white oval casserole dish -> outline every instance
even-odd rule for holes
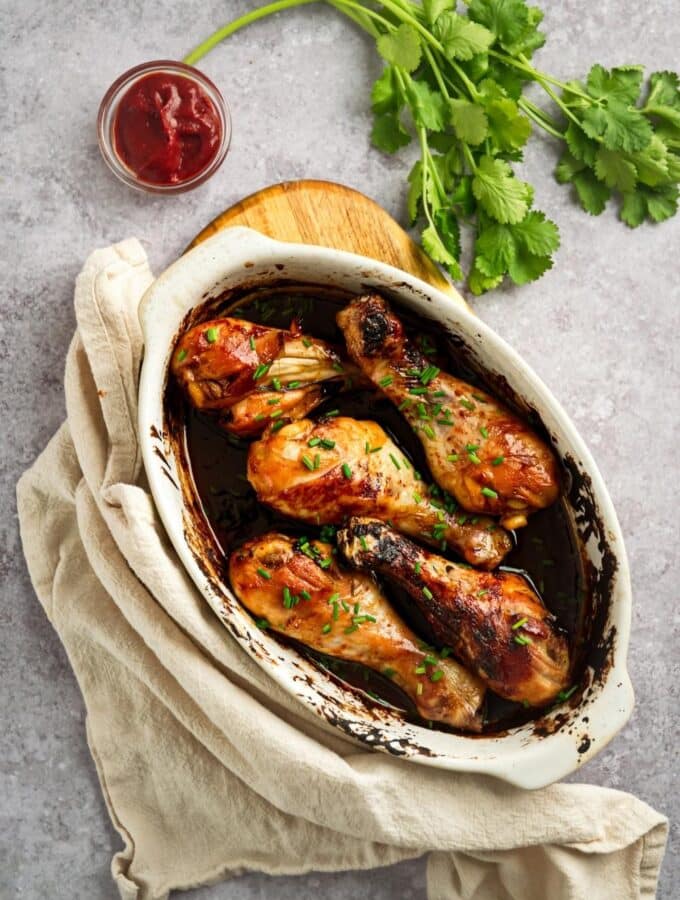
[[[582,439],[557,401],[521,358],[500,338],[454,298],[402,271],[365,257],[321,247],[276,242],[244,227],[224,230],[184,255],[154,282],[141,300],[140,319],[146,343],[139,392],[139,432],[145,467],[156,506],[177,553],[201,592],[235,639],[269,672],[270,676],[325,721],[365,745],[424,764],[452,770],[485,773],[525,788],[539,788],[566,776],[599,751],[622,728],[633,710],[633,693],[625,665],[630,626],[631,593],[626,555],[620,528],[605,485]],[[568,507],[582,544],[594,594],[593,623],[584,690],[539,719],[498,735],[466,736],[420,727],[391,710],[373,705],[358,692],[346,689],[322,669],[257,626],[224,583],[219,549],[210,542],[182,456],[182,441],[173,436],[164,402],[170,358],[175,341],[193,311],[244,285],[255,288],[283,280],[339,288],[359,294],[374,289],[457,337],[476,366],[504,385],[515,403],[538,414],[566,468]]]

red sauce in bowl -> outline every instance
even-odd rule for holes
[[[193,178],[208,166],[220,149],[222,138],[221,118],[211,99],[198,82],[186,76],[166,71],[155,71],[136,80],[121,97],[118,103],[113,123],[112,134],[115,151],[123,163],[142,181],[156,185],[176,185]]]

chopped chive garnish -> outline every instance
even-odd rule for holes
[[[335,371],[340,373],[344,372],[344,368],[340,362],[336,361],[332,363],[332,367]]]
[[[391,667],[387,667],[382,670],[382,674],[387,678],[391,678],[396,674],[396,670]]]
[[[332,617],[335,622],[339,617],[339,605],[337,601],[336,601],[332,603],[333,608]]]
[[[365,537],[363,536],[364,535],[360,536],[360,541],[362,548],[364,551],[368,550],[368,545]]]
[[[477,393],[472,393],[471,395],[474,399],[478,401],[478,402],[485,403],[487,402],[486,398],[481,395]]]
[[[414,491],[413,496],[413,498],[416,504],[420,504],[422,501],[422,496]]]
[[[268,363],[266,364],[259,364],[256,368],[253,375],[253,380],[258,380],[267,373],[272,363]]]
[[[333,623],[329,622],[323,626],[321,630],[322,634],[328,634],[332,629],[332,624]]]
[[[265,415],[261,413],[259,413],[254,416],[255,421],[261,421],[265,419]]]
[[[422,567],[420,562],[416,562],[414,566],[414,571],[416,575],[420,574],[421,570]]]
[[[182,349],[178,352],[177,356],[177,360],[178,362],[182,362],[187,356],[188,355],[186,349]]]
[[[442,390],[437,390],[432,393],[433,398],[439,398],[444,397],[446,396],[446,392]]]
[[[429,588],[427,586],[423,586],[422,591],[423,595],[429,600],[433,600],[433,595]]]
[[[255,623],[258,628],[262,630],[266,630],[269,626],[269,623],[267,619],[261,618],[262,619],[257,619]]]
[[[277,431],[285,425],[283,424],[285,424],[283,420],[279,420],[275,422],[275,423],[272,427],[272,432],[276,432]]]
[[[514,631],[519,629],[523,627],[528,621],[528,617],[522,617],[521,619],[516,622],[512,625],[512,630]]]
[[[308,470],[313,471],[314,469],[314,463],[306,454],[302,456],[301,460],[303,464]]]
[[[461,406],[470,411],[474,410],[475,408],[474,404],[470,401],[465,398],[461,398],[459,402]]]
[[[463,525],[467,522],[468,518],[469,517],[465,514],[461,514],[456,520],[459,525]]]
[[[497,466],[501,465],[504,461],[505,457],[501,455],[495,458],[491,461],[492,466]]]
[[[455,453],[451,453],[453,454],[448,454],[446,458],[448,462],[457,462],[459,459],[459,454]]]
[[[443,670],[437,668],[430,676],[430,680],[433,682],[437,682],[442,678],[444,674]]]
[[[256,349],[254,337],[252,335],[249,337],[249,341],[250,349],[254,351]]]
[[[487,439],[489,435],[488,434],[488,430],[484,427],[480,427],[479,431],[483,438]]]
[[[317,446],[321,443],[321,439],[317,437],[314,437],[308,441],[308,447],[312,448]]]
[[[528,645],[532,643],[530,639],[524,635],[520,634],[516,634],[514,637],[514,642],[522,646]]]
[[[267,401],[267,405],[276,405],[280,404],[280,400],[277,398],[272,398]]]
[[[323,570],[330,568],[330,567],[332,563],[332,558],[331,560],[330,556],[319,561],[319,564],[320,568],[325,569]]]
[[[302,382],[298,380],[296,380],[288,382],[287,387],[290,389],[294,389],[299,388]]]
[[[319,468],[320,466],[320,454],[316,453],[313,461],[315,470]]]
[[[389,456],[394,465],[397,470],[400,470],[401,467],[398,461],[394,455],[394,454],[390,453]]]
[[[311,600],[311,594],[306,590],[301,590],[300,595],[303,599],[307,601]]]
[[[259,575],[269,581],[272,577],[271,573],[267,570],[261,567],[256,570]]]
[[[216,342],[218,335],[218,331],[216,327],[211,327],[206,330],[205,335],[207,341],[212,344],[212,343]]]
[[[320,442],[321,448],[329,450],[335,448],[335,441],[328,439],[322,438]]]
[[[275,390],[280,391],[282,386],[279,378],[275,377],[272,380],[272,386],[273,386]]]
[[[494,490],[485,486],[485,487],[481,488],[481,493],[485,496],[494,499],[498,499],[498,493]]]
[[[420,376],[420,380],[423,385],[428,385],[433,379],[437,377],[440,372],[439,368],[432,365],[428,365],[423,371]]]
[[[382,445],[371,448],[367,443],[367,448],[366,452],[369,454],[372,454],[381,450],[382,449]]]
[[[359,602],[356,602],[353,607],[353,612],[358,615],[360,606]]]
[[[353,624],[345,628],[344,631],[345,634],[350,634],[354,632],[358,629],[358,625]]]
[[[303,345],[307,348],[308,348],[312,345],[312,341],[308,338],[303,336],[302,341]]]
[[[489,589],[482,589],[478,591],[476,595],[477,597],[481,597],[489,593]]]
[[[424,403],[420,402],[417,405],[417,409],[419,418],[428,419],[429,417],[427,410]]]
[[[561,702],[565,701],[570,698],[577,689],[577,685],[573,685],[572,687],[565,691],[560,691],[557,695],[557,700]]]
[[[334,409],[325,413],[324,414],[325,417],[333,417],[339,415],[339,409]]]
[[[423,395],[428,393],[428,388],[424,386],[417,386],[409,389],[409,394],[416,396]]]
[[[419,682],[416,687],[416,691],[417,695],[422,695],[423,691],[423,686],[422,682]]]
[[[342,602],[341,600],[341,605],[344,611],[344,612],[349,613],[350,608],[348,604],[343,600]]]
[[[426,666],[424,665],[420,665],[416,667],[415,668],[415,674],[419,674],[418,675],[427,673],[426,672]]]
[[[413,401],[409,399],[405,399],[398,407],[398,411],[402,411],[409,407],[413,404]]]
[[[434,431],[433,430],[430,425],[427,424],[423,426],[423,431],[429,439],[434,439],[435,435]]]
[[[352,476],[352,471],[349,465],[345,462],[342,466],[342,472],[344,476],[346,479],[350,479]]]
[[[445,659],[449,657],[452,651],[450,647],[443,647],[439,653],[440,658]]]
[[[429,654],[424,657],[424,662],[429,665],[437,665],[438,661],[437,658],[430,654]]]
[[[468,457],[471,462],[475,464],[481,464],[481,460],[478,455],[474,452],[468,452]]]
[[[467,444],[465,447],[466,451],[471,452],[473,452],[479,449],[479,445],[477,444]]]
[[[284,415],[283,410],[276,410],[270,414],[270,419],[275,420]]]
[[[378,381],[379,386],[384,387],[386,387],[393,383],[393,376],[389,375],[388,375]]]
[[[338,601],[340,597],[340,593],[339,592],[335,592],[329,597],[328,601],[329,603],[333,603]]]
[[[292,605],[292,597],[290,589],[286,585],[283,589],[283,604],[285,608],[290,608]]]

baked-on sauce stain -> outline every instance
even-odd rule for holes
[[[272,529],[295,535],[318,536],[318,528],[287,518],[260,505],[245,476],[248,442],[232,437],[217,427],[212,417],[187,405],[184,413],[187,455],[196,489],[206,517],[226,558],[242,542]],[[528,525],[516,534],[515,546],[501,568],[517,571],[529,579],[568,636],[575,663],[574,680],[579,676],[582,638],[589,607],[588,593],[578,541],[565,504],[561,501],[531,516]],[[335,314],[346,300],[321,289],[287,287],[251,292],[246,299],[235,304],[233,296],[227,313],[233,316],[235,308],[247,320],[286,329],[295,316],[307,333],[342,345],[342,337],[335,323]],[[330,385],[328,399],[311,414],[313,418],[328,410],[338,409],[341,415],[376,420],[411,459],[425,479],[428,469],[420,443],[392,403],[370,390],[337,394]],[[387,679],[360,665],[331,659],[306,648],[298,647],[345,682],[406,711],[410,719],[418,720],[412,705],[401,691]],[[442,368],[493,393],[453,347],[442,340],[441,327],[426,326],[399,311],[411,337],[424,336],[426,346],[433,346]],[[541,715],[541,711],[527,709],[488,693],[485,733],[497,731]],[[428,643],[433,642],[427,624],[406,593],[388,584],[382,588],[405,621]],[[170,390],[171,403],[183,403],[177,391]],[[432,726],[440,730],[451,730],[437,722]]]

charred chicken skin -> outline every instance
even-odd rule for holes
[[[480,713],[485,691],[480,680],[451,659],[441,659],[420,648],[416,636],[397,615],[369,576],[339,568],[330,545],[319,541],[301,542],[281,534],[269,533],[248,542],[232,553],[229,566],[230,584],[243,605],[255,616],[265,618],[271,628],[316,650],[340,659],[360,663],[391,678],[411,699],[422,717],[467,730],[479,730],[482,722]]]
[[[349,354],[363,372],[401,411],[421,441],[434,479],[468,511],[500,516],[502,525],[509,528],[523,527],[530,513],[553,503],[559,496],[558,464],[549,447],[532,432],[527,424],[485,392],[442,371],[431,363],[415,344],[406,336],[402,324],[380,295],[369,295],[355,299],[336,316],[345,337]]]
[[[476,673],[487,686],[501,697],[533,706],[543,706],[568,686],[570,669],[568,646],[565,638],[556,628],[554,619],[524,578],[510,572],[482,573],[450,562],[421,548],[380,521],[372,519],[353,518],[338,534],[338,546],[348,562],[357,567],[381,573],[407,590],[427,619],[437,641],[452,648],[454,656],[465,666]]]
[[[511,547],[510,535],[488,518],[461,516],[432,494],[422,480],[418,480],[411,464],[378,424],[346,417],[332,417],[315,422],[304,419],[267,434],[249,448],[247,476],[260,501],[286,515],[315,525],[340,524],[350,515],[366,515],[390,521],[399,530],[437,546],[446,543],[471,564],[487,569],[497,566]]]
[[[263,326],[237,318],[224,317],[204,322],[186,331],[177,343],[171,362],[171,370],[190,401],[197,409],[218,412],[220,424],[228,431],[242,437],[256,436],[278,420],[294,420],[307,414],[325,398],[324,383],[337,382],[341,389],[365,380],[353,364],[343,359],[333,346],[323,341],[302,335],[294,322],[289,331]]]

